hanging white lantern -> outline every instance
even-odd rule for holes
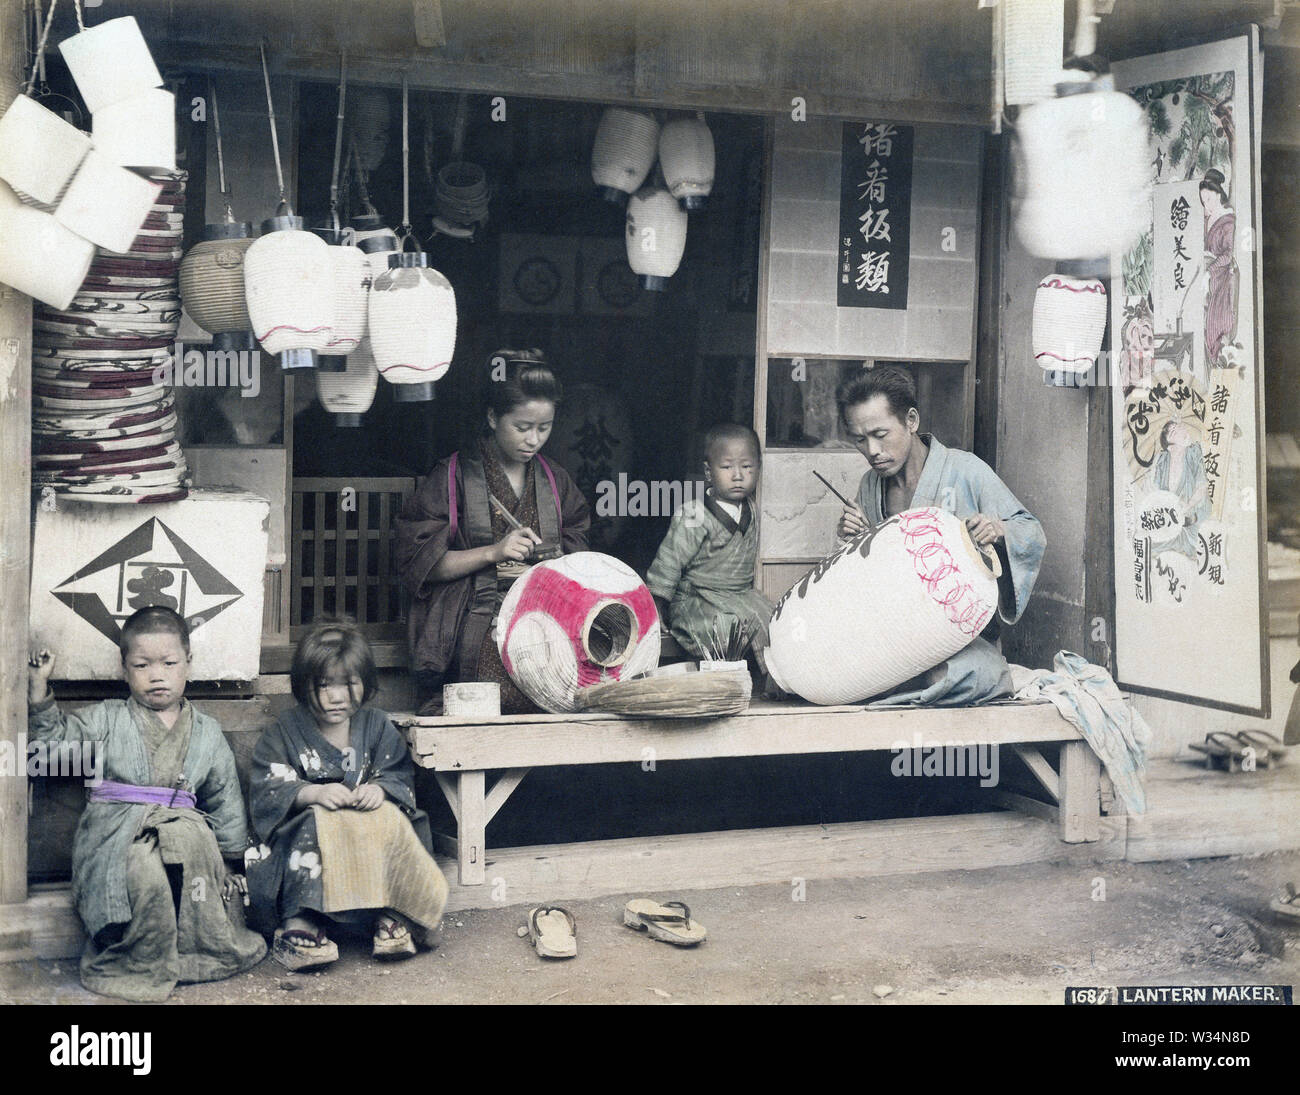
[[[244,264],[247,307],[256,337],[266,351],[280,355],[282,369],[314,367],[317,353],[326,351],[333,331],[333,267],[328,254],[329,246],[317,236],[303,230],[303,218],[295,216],[275,216],[262,222],[262,235],[248,248]]]
[[[378,375],[373,354],[367,340],[363,341],[356,351],[346,357],[344,370],[331,372],[318,370],[316,374],[317,393],[322,406],[332,414],[334,425],[341,427],[359,427],[363,425],[363,416],[372,406],[378,384]]]
[[[93,115],[122,100],[131,98],[151,88],[161,87],[163,81],[135,18],[124,16],[90,27],[62,41],[58,47],[88,108]]]
[[[230,222],[206,225],[203,238],[182,259],[179,270],[179,282],[184,309],[199,327],[213,335],[212,349],[224,351],[251,351],[257,348],[247,305],[244,266],[247,252],[254,242],[251,224]]]
[[[629,199],[626,222],[626,246],[629,263],[633,271],[640,276],[643,288],[658,291],[666,290],[668,281],[677,271],[684,252],[688,217],[674,197],[662,187],[648,187],[639,191]]]
[[[1100,352],[1107,318],[1108,302],[1105,284],[1097,279],[1085,279],[1053,274],[1040,281],[1036,293],[1033,313],[1032,342],[1036,363],[1045,370],[1084,373],[1093,367]]]
[[[91,148],[91,138],[56,114],[24,94],[16,97],[0,119],[0,179],[41,203],[53,205],[68,186],[77,168]]]
[[[154,172],[175,171],[175,95],[163,89],[151,88],[128,99],[124,99],[102,109],[92,117],[94,148],[115,164]]]
[[[312,229],[328,244],[333,280],[333,330],[326,353],[318,362],[318,368],[344,369],[343,358],[357,349],[366,333],[370,286],[372,278],[369,257],[357,247],[344,242],[345,232],[331,227]]]
[[[457,323],[455,293],[449,281],[438,271],[428,266],[427,254],[402,252],[389,255],[389,269],[373,278],[369,300],[369,339],[380,376],[394,385],[394,398],[402,403],[433,399],[433,384],[448,371],[454,351]]]
[[[370,239],[379,239],[389,242],[389,247],[378,249],[392,251],[397,250],[398,242],[395,232],[384,224],[383,218],[378,213],[369,213],[353,217],[350,222],[354,245],[365,250],[363,244]]]
[[[120,253],[129,251],[141,227],[163,187],[115,164],[93,147],[83,160],[55,210],[55,217],[72,231],[106,250]]]
[[[831,554],[780,599],[769,626],[770,644],[764,656],[768,670],[779,687],[814,703],[828,705],[857,702],[884,693],[951,657],[976,638],[995,612],[998,601],[997,578],[973,544],[963,520],[943,510],[929,507],[908,510],[855,537]]]
[[[604,197],[615,204],[622,204],[642,185],[654,164],[658,151],[659,123],[648,113],[620,108],[606,108],[598,124],[592,155],[592,177]]]
[[[715,151],[713,138],[702,113],[692,118],[676,119],[666,124],[661,131],[658,144],[660,164],[670,193],[690,212],[704,209],[713,186],[715,175]]]
[[[1082,92],[1036,103],[1023,110],[1017,123],[1017,144],[1021,169],[1016,183],[1015,224],[1020,243],[1032,254],[1053,259],[1088,259],[1104,257],[1127,250],[1149,224],[1151,172],[1147,119],[1143,111],[1130,96],[1116,91],[1094,90],[1096,84],[1084,84]]]
[[[1002,0],[1004,96],[1006,104],[1019,106],[1051,98],[1062,71],[1065,32],[1064,15],[1064,0]]]
[[[0,282],[57,309],[67,309],[84,281],[95,254],[94,245],[71,231],[49,214],[22,204],[7,185],[0,183]]]

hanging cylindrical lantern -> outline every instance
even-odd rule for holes
[[[67,309],[85,280],[95,253],[94,245],[74,233],[49,214],[22,204],[6,184],[0,182],[0,278],[0,282],[57,309]]]
[[[607,108],[602,115],[596,132],[592,155],[592,177],[604,198],[616,204],[622,204],[642,185],[654,164],[658,151],[659,124],[649,113],[621,108]]]
[[[1032,344],[1036,362],[1045,370],[1084,373],[1093,367],[1100,352],[1107,318],[1108,304],[1105,284],[1097,279],[1085,279],[1053,274],[1040,281],[1035,296],[1032,327]]]
[[[326,351],[333,332],[333,304],[334,276],[327,243],[304,229],[302,217],[282,215],[266,219],[261,226],[262,235],[248,248],[244,262],[247,307],[255,335],[265,351],[279,355],[282,369],[315,367],[317,353]]]
[[[91,137],[23,93],[16,97],[0,119],[0,178],[15,189],[43,204],[52,205],[58,200],[91,147]]]
[[[1003,0],[1000,10],[993,17],[1002,19],[1002,48],[1004,96],[1007,105],[1021,106],[1052,97],[1054,86],[1061,74],[1064,48],[1064,0]]]
[[[678,269],[684,252],[688,217],[674,197],[662,187],[648,187],[639,191],[629,199],[626,222],[626,246],[629,263],[633,271],[640,276],[643,289],[666,291],[668,281]]]
[[[715,150],[712,135],[702,113],[692,118],[676,119],[667,123],[660,133],[658,145],[660,163],[669,192],[690,212],[704,209],[713,186],[715,174]]]
[[[135,18],[125,15],[88,28],[60,42],[59,49],[88,109],[94,114],[120,101],[161,86],[163,81]]]
[[[433,399],[433,383],[448,372],[454,351],[457,323],[455,293],[449,281],[439,272],[429,266],[427,254],[402,252],[389,255],[389,269],[374,277],[369,296],[369,339],[380,376],[394,385],[394,398],[402,403]]]
[[[175,97],[171,92],[157,88],[151,88],[128,99],[123,99],[97,112],[92,121],[94,148],[112,162],[122,166],[156,172],[175,171],[176,128],[175,123]]]
[[[945,510],[928,507],[906,510],[848,541],[825,559],[781,598],[771,619],[765,665],[779,687],[814,703],[828,705],[857,702],[884,693],[942,662],[969,644],[989,622],[998,604],[998,580],[973,543],[963,521]]]
[[[312,230],[328,244],[333,280],[334,328],[325,354],[318,359],[318,368],[339,371],[344,368],[344,358],[358,348],[366,333],[370,286],[372,279],[369,257],[357,247],[344,242],[344,231],[331,227],[320,227]]]
[[[1021,112],[1016,128],[1019,165],[1014,208],[1016,233],[1023,246],[1034,255],[1061,260],[1094,259],[1126,251],[1149,224],[1151,171],[1146,114],[1130,96],[1088,83],[1078,92],[1033,104]]]
[[[356,351],[346,356],[344,370],[331,372],[317,370],[316,377],[318,399],[323,407],[333,415],[334,426],[355,428],[362,426],[364,413],[372,406],[378,384],[378,375],[373,354],[367,340],[362,342]]]
[[[247,252],[254,242],[251,223],[211,223],[205,227],[203,239],[190,250],[181,261],[179,273],[180,290],[185,311],[198,326],[213,335],[212,349],[224,351],[251,351],[257,348],[247,304],[245,284],[245,261]]]
[[[122,253],[130,250],[162,187],[112,162],[93,148],[85,157],[54,211],[56,218],[74,233],[109,251]]]

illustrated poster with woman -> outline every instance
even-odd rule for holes
[[[1261,600],[1262,490],[1259,455],[1261,395],[1257,256],[1259,55],[1255,31],[1221,42],[1116,64],[1116,86],[1132,95],[1148,117],[1152,192],[1150,226],[1124,254],[1113,258],[1112,312],[1115,577],[1117,677],[1126,687],[1259,714],[1267,706],[1267,649]],[[1203,665],[1206,671],[1190,676],[1184,669]]]

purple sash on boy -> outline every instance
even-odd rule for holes
[[[178,788],[170,788],[129,784],[105,779],[91,790],[89,801],[94,802],[113,802],[188,808],[196,808],[197,798],[192,792]]]

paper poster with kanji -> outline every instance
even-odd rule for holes
[[[843,124],[837,276],[837,306],[903,309],[907,307],[910,250],[910,224],[914,127],[884,122],[856,122]]]
[[[1150,129],[1152,195],[1149,228],[1123,255],[1113,256],[1111,296],[1116,669],[1120,685],[1135,690],[1266,716],[1269,707],[1267,618],[1263,603],[1264,505],[1261,450],[1263,411],[1259,237],[1259,49],[1255,30],[1212,44],[1116,63],[1115,82],[1143,107]]]

